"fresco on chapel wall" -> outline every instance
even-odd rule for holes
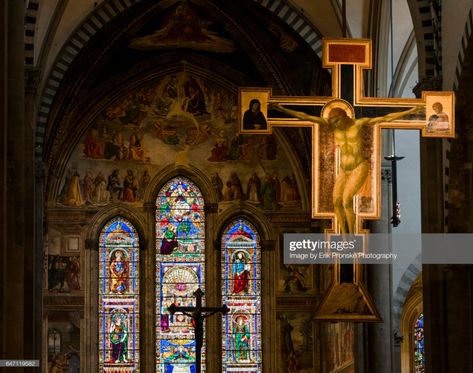
[[[213,23],[208,20],[200,19],[197,11],[184,2],[181,2],[172,12],[168,13],[167,17],[162,21],[158,29],[152,33],[132,40],[130,44],[132,48],[144,50],[161,49],[172,49],[177,47],[184,48],[202,50],[220,53],[232,53],[236,48],[235,44],[230,40],[223,37],[219,36],[217,32],[209,29],[209,26]]]
[[[279,291],[283,293],[290,294],[297,294],[299,295],[312,293],[315,290],[313,284],[313,266],[307,265],[284,264],[281,258],[281,260],[279,271]]]
[[[237,94],[210,81],[187,72],[180,72],[163,77],[133,91],[107,107],[91,124],[75,149],[63,176],[56,201],[58,205],[82,208],[105,205],[112,202],[123,202],[138,206],[142,204],[145,193],[152,179],[164,168],[170,165],[192,165],[200,169],[209,179],[222,208],[230,206],[237,201],[247,201],[265,210],[301,209],[300,192],[293,171],[281,145],[274,135],[239,135],[237,119]]]
[[[339,322],[337,323],[321,323],[324,332],[323,335],[322,353],[323,371],[325,373],[354,373],[354,352],[355,330],[355,324],[348,322]]]
[[[47,245],[45,245],[44,260],[43,288],[50,293],[55,293],[59,294],[66,293],[76,293],[83,290],[81,270],[81,248],[83,244],[81,236],[76,233],[72,234],[68,231],[64,232],[52,226],[48,230]]]
[[[287,311],[278,313],[278,317],[280,347],[279,348],[280,353],[279,372],[288,373],[296,372],[301,373],[310,373],[314,372],[314,363],[317,364],[314,360],[314,343],[313,314],[309,312]]]
[[[78,312],[54,311],[49,311],[44,323],[47,327],[47,361],[47,373],[67,372],[80,373],[80,317]]]

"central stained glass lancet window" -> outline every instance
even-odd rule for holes
[[[116,217],[107,223],[101,232],[99,244],[99,308],[98,312],[99,322],[99,372],[139,373],[140,369],[139,348],[139,241],[136,231],[129,221],[121,217]]]
[[[159,191],[156,204],[156,300],[156,370],[160,373],[195,373],[195,345],[193,325],[189,317],[179,313],[172,315],[168,312],[168,307],[172,304],[180,306],[195,306],[195,298],[193,294],[199,287],[205,292],[205,225],[204,202],[200,191],[195,184],[185,177],[176,177],[166,183]],[[205,343],[202,350],[202,371],[205,371]]]
[[[222,274],[222,301],[230,308],[230,312],[222,318],[222,371],[226,373],[234,372],[257,373],[262,373],[261,316],[261,253],[259,236],[253,226],[244,219],[237,219],[231,223],[224,233],[222,239],[222,252],[221,256]]]

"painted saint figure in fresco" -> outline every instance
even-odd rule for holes
[[[196,116],[201,115],[208,114],[206,108],[205,97],[203,92],[201,88],[197,82],[194,77],[190,76],[184,84],[184,90],[186,98],[184,100],[182,109],[187,112]]]
[[[145,150],[142,142],[142,138],[135,132],[130,135],[129,141],[129,145],[128,158],[131,160],[146,161],[150,161],[148,160],[150,159],[145,156]]]
[[[266,174],[264,182],[262,183],[261,192],[263,208],[267,210],[275,210],[279,207],[276,201],[276,191],[274,182],[273,178],[270,174]]]
[[[89,158],[102,159],[104,155],[104,149],[105,145],[103,141],[99,137],[99,133],[97,129],[98,128],[90,127],[88,130],[84,140],[84,155]]]
[[[151,180],[151,177],[148,171],[146,169],[141,177],[139,184],[138,196],[141,200],[142,199],[144,198],[145,192]]]
[[[161,97],[159,97],[157,104],[158,111],[165,115],[169,112],[172,105],[178,98],[179,93],[178,80],[177,76],[173,74],[170,78],[169,82],[166,84]]]
[[[336,179],[332,194],[332,198],[336,217],[340,226],[341,233],[355,233],[356,216],[353,206],[353,198],[359,191],[368,177],[371,165],[369,160],[364,157],[362,152],[363,148],[362,128],[366,125],[373,125],[385,122],[391,122],[402,118],[408,115],[424,112],[424,108],[416,107],[401,112],[391,113],[381,117],[355,119],[348,116],[344,108],[338,107],[333,107],[329,112],[327,118],[310,115],[306,113],[288,109],[278,104],[271,104],[271,107],[279,111],[302,120],[310,121],[333,129],[335,143],[340,152],[340,160],[339,173]]]
[[[225,161],[227,158],[229,146],[227,138],[225,137],[225,133],[222,129],[219,133],[218,137],[215,139],[215,143],[211,151],[211,155],[208,159],[209,161],[216,162]]]
[[[232,293],[235,294],[243,293],[247,293],[249,284],[249,267],[246,263],[245,253],[239,250],[234,257],[234,261],[232,266],[233,280],[233,288]]]
[[[213,174],[212,177],[211,181],[213,190],[215,193],[217,197],[217,201],[219,201],[219,202],[223,199],[223,195],[222,191],[223,187],[223,182],[220,177],[218,173],[217,172]]]
[[[250,361],[250,335],[246,321],[248,320],[243,316],[238,316],[234,325],[233,330],[235,341],[235,357],[237,361]]]
[[[123,201],[131,202],[135,201],[137,196],[138,184],[132,170],[128,170],[127,175],[124,180],[123,185]]]
[[[109,175],[108,179],[107,190],[109,193],[111,198],[114,202],[121,198],[123,187],[122,189],[119,177],[119,171],[120,170],[117,169],[113,170],[111,175]]]
[[[107,182],[101,170],[98,174],[95,178],[94,181],[94,188],[92,194],[92,202],[97,204],[101,204],[109,202],[110,198],[110,193],[107,189]]]
[[[92,203],[93,183],[93,178],[91,172],[88,170],[85,175],[83,181],[83,189],[82,187],[83,195],[83,201],[87,204],[88,204]]]
[[[161,246],[160,249],[160,253],[164,255],[168,255],[172,254],[175,248],[178,247],[178,244],[176,236],[175,228],[172,224],[168,224],[168,225],[162,236]]]
[[[238,175],[234,172],[232,172],[230,176],[231,183],[232,185],[232,189],[234,194],[233,199],[235,200],[239,200],[244,198],[243,190],[240,179],[239,179]]]
[[[124,257],[124,253],[120,250],[116,250],[111,256],[110,267],[110,292],[115,293],[124,294],[128,289],[128,279],[129,275],[128,270],[128,266]]]
[[[261,111],[261,102],[257,99],[252,99],[249,105],[249,109],[244,113],[243,120],[243,129],[248,130],[263,130],[267,128],[267,124],[266,119],[264,115]]]
[[[247,197],[249,202],[260,204],[261,192],[261,182],[256,172],[254,172],[249,181],[247,187]]]
[[[68,190],[66,199],[64,203],[67,205],[72,206],[82,206],[84,203],[82,196],[80,181],[80,176],[77,169],[71,179]]]
[[[117,313],[112,316],[112,320],[109,332],[110,333],[111,351],[111,358],[113,362],[118,363],[127,363],[127,354],[128,330],[126,326],[126,316],[121,313]]]
[[[68,286],[70,290],[80,290],[80,262],[78,257],[76,256],[70,256],[65,269],[65,279]]]

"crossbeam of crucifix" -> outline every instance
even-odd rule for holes
[[[274,127],[309,127],[312,131],[312,219],[331,219],[331,227],[326,234],[366,234],[367,230],[363,228],[363,222],[368,219],[375,220],[380,218],[381,150],[381,129],[419,129],[423,137],[454,137],[454,92],[422,92],[421,99],[407,98],[376,98],[364,96],[363,71],[372,67],[372,56],[371,41],[364,39],[325,39],[323,47],[323,66],[332,70],[332,96],[293,97],[287,96],[272,96],[271,88],[241,88],[239,100],[240,108],[240,132],[244,134],[271,134]],[[315,316],[320,319],[332,320],[378,321],[380,317],[362,281],[360,265],[355,262],[351,268],[335,264],[333,281]]]
[[[219,307],[204,307],[202,304],[202,300],[204,293],[199,287],[194,293],[196,300],[196,306],[177,306],[174,304],[168,307],[168,311],[172,314],[179,312],[191,318],[194,330],[196,345],[196,373],[201,373],[201,353],[204,337],[204,319],[217,313],[227,314],[230,310],[226,305]]]

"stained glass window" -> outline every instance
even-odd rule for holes
[[[230,308],[230,312],[222,318],[222,372],[228,372],[260,373],[262,369],[261,322],[261,254],[259,238],[253,226],[244,219],[239,219],[231,223],[223,235],[222,240],[221,270],[222,276],[222,300]]]
[[[420,314],[415,323],[413,333],[414,331],[414,373],[425,373],[425,362],[424,339],[424,318],[423,314]]]
[[[193,294],[199,287],[205,292],[205,224],[204,203],[201,192],[194,183],[183,177],[176,177],[166,183],[159,192],[156,203],[156,327],[156,371],[162,373],[185,373],[195,372],[195,346],[193,326],[189,317],[178,313],[171,315],[166,309],[172,304],[183,306],[195,306],[195,298]],[[205,343],[202,350],[202,371],[205,371]]]
[[[113,219],[104,227],[100,236],[99,259],[99,347],[99,372],[137,373],[140,369],[139,348],[139,242],[137,232],[128,220],[118,217]]]

